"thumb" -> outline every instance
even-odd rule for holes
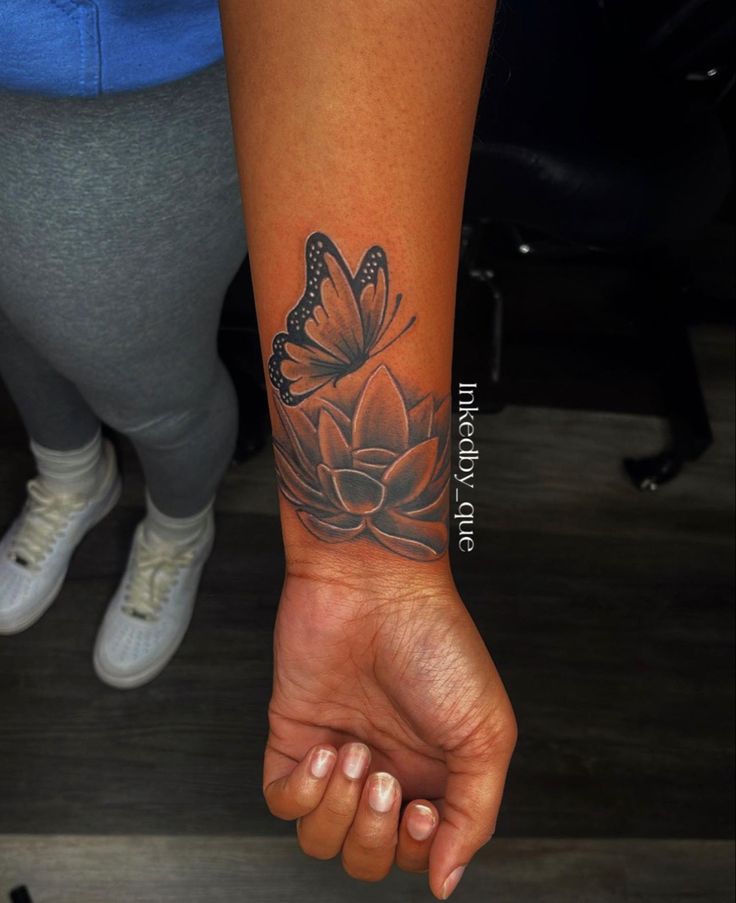
[[[512,734],[478,746],[455,750],[447,756],[448,776],[444,798],[437,803],[441,814],[441,822],[431,848],[429,864],[429,881],[431,890],[438,899],[446,900],[456,887],[466,867],[474,855],[493,836],[501,803],[507,771],[516,740],[515,726]]]

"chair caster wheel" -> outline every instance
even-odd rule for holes
[[[10,891],[10,899],[11,903],[32,903],[30,895],[26,887],[24,886],[18,886]]]
[[[625,470],[635,487],[641,491],[655,491],[662,485],[674,479],[682,468],[682,459],[672,451],[665,451],[655,456],[644,458],[626,458],[623,462]]]

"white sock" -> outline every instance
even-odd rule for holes
[[[180,518],[169,516],[158,510],[146,491],[146,504],[147,512],[144,522],[144,534],[146,538],[161,542],[177,547],[184,546],[195,542],[204,536],[211,514],[214,502],[214,497],[203,510],[191,516]]]
[[[52,491],[61,494],[77,494],[90,497],[94,495],[102,483],[106,470],[106,465],[101,434],[99,430],[95,437],[83,447],[67,451],[60,451],[46,448],[31,440],[30,444],[39,475],[46,486]]]

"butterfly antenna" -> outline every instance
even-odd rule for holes
[[[383,352],[406,333],[414,324],[417,318],[415,314],[397,335],[387,343],[381,347],[371,352],[367,357],[373,357]]]
[[[375,344],[382,339],[389,330],[398,312],[400,304],[403,298],[402,294],[398,293],[395,299],[395,303],[393,308],[388,316],[385,316],[382,321],[378,332],[373,343]]]

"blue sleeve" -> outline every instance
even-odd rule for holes
[[[0,88],[52,95],[75,96],[95,96],[101,93],[134,90],[182,78],[222,58],[223,53],[217,0],[43,0],[0,0]]]

